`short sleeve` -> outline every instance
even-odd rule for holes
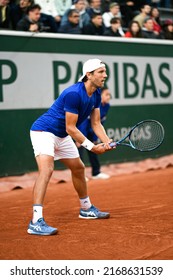
[[[64,111],[67,112],[73,113],[75,114],[79,114],[80,103],[80,99],[78,94],[75,92],[70,92],[65,96],[64,105]]]

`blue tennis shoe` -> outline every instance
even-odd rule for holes
[[[102,212],[93,205],[88,209],[86,210],[80,209],[79,218],[88,219],[106,219],[110,217],[110,214],[107,212]]]
[[[54,228],[50,226],[48,226],[44,220],[44,218],[40,218],[36,223],[33,223],[32,220],[29,224],[27,232],[30,234],[41,235],[52,235],[57,233],[58,232],[57,228]]]

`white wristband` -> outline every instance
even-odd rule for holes
[[[94,145],[91,141],[86,138],[82,144],[80,145],[82,146],[88,150],[91,150],[92,149]]]

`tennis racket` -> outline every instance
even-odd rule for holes
[[[129,146],[130,147],[136,150],[144,152],[155,150],[157,148],[161,145],[164,139],[164,129],[163,127],[158,121],[154,120],[143,120],[132,127],[128,134],[126,134],[123,138],[116,142],[111,142],[110,145],[113,149],[114,148],[119,145]]]

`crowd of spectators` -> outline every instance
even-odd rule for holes
[[[12,30],[34,32],[45,32],[58,33],[106,36],[131,38],[166,39],[173,40],[173,21],[171,18],[163,19],[160,16],[160,8],[173,9],[173,1],[167,0],[129,1],[95,0],[0,0],[0,30]]]

